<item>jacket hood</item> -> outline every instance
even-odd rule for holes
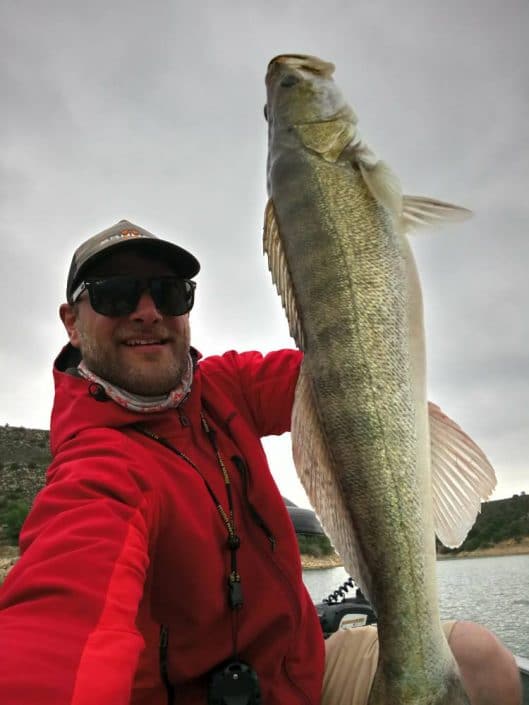
[[[157,418],[167,414],[167,410],[152,414],[139,413],[123,407],[111,400],[100,386],[80,376],[76,369],[81,359],[79,351],[69,343],[62,350],[55,361],[53,370],[55,393],[50,425],[50,444],[52,455],[55,455],[63,443],[84,430],[97,427],[115,428],[117,429],[134,424],[151,422]],[[197,397],[198,375],[196,363],[202,355],[192,348],[191,352],[195,368],[192,390],[193,397]]]

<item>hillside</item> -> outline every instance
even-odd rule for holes
[[[22,499],[31,502],[39,489],[43,486],[45,471],[51,459],[49,448],[49,431],[35,430],[6,425],[0,427],[0,507],[4,506],[7,501]]]
[[[464,542],[459,548],[451,550],[438,544],[438,554],[443,555],[471,554],[477,550],[484,551],[500,545],[522,546],[526,544],[526,540],[529,536],[529,496],[523,492],[508,499],[502,499],[483,503],[481,511],[474,525]],[[489,550],[489,555],[493,554]]]
[[[49,440],[49,431],[6,426],[0,426],[0,525],[5,523],[5,511],[16,502],[22,506],[31,504],[35,495],[44,484],[45,470],[50,461]],[[484,503],[475,525],[461,547],[452,551],[438,544],[438,551],[441,556],[463,554],[467,555],[478,550],[489,550],[495,546],[512,546],[523,551],[529,534],[529,496],[523,492],[508,499],[497,500]],[[322,558],[333,552],[319,547],[318,552]],[[307,547],[300,541],[300,549],[302,553],[307,552]]]

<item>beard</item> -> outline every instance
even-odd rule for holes
[[[158,355],[141,357],[136,360],[130,360],[125,345],[112,339],[101,342],[88,335],[79,327],[80,348],[83,361],[92,372],[113,385],[121,388],[130,393],[150,397],[166,395],[181,383],[183,374],[187,371],[190,346],[190,337],[189,324],[178,336],[165,344],[162,359],[158,359]],[[134,337],[130,330],[128,336]]]

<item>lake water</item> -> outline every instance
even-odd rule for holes
[[[444,560],[437,562],[437,568],[441,615],[443,619],[463,619],[478,622],[491,630],[517,655],[529,658],[529,555]],[[348,577],[343,568],[303,571],[304,581],[314,601],[319,602],[330,593],[337,589]],[[354,596],[351,590],[347,595]]]

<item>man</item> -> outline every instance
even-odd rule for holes
[[[235,353],[204,359],[190,346],[189,321],[199,263],[190,253],[124,220],[86,241],[74,254],[67,282],[67,301],[59,310],[70,341],[54,364],[56,392],[51,422],[52,461],[45,488],[37,498],[20,537],[22,557],[8,577],[0,594],[0,702],[5,705],[151,705],[216,702],[257,703],[291,705],[320,702],[324,669],[324,644],[315,610],[303,584],[294,530],[266,462],[260,437],[287,431],[300,361],[299,352]],[[452,627],[450,639],[473,703],[517,704],[517,678],[511,655],[485,629],[459,623]],[[322,703],[365,703],[376,655],[376,632],[367,628],[330,638]],[[490,695],[496,690],[502,699],[486,700]],[[373,658],[361,661],[366,648]]]

